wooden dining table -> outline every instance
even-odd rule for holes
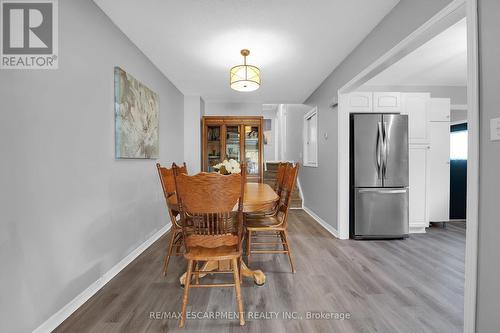
[[[279,199],[279,197],[273,189],[269,185],[262,183],[247,183],[245,185],[243,201],[243,211],[246,213],[252,213],[265,212],[271,210]],[[261,285],[265,284],[266,278],[265,274],[260,270],[252,270],[242,260],[241,274],[242,276],[252,278],[257,285]],[[207,271],[218,270],[229,270],[229,261],[208,261],[203,265],[202,270]],[[184,285],[186,274],[185,272],[180,278],[180,283]],[[175,202],[169,202],[169,204],[174,205],[177,203]],[[176,200],[176,196],[172,196],[172,200]]]

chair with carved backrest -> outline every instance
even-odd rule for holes
[[[281,162],[278,164],[275,181],[273,188],[279,197],[281,196],[286,178],[286,173],[290,164],[292,163],[286,162]],[[275,205],[269,211],[255,212],[245,213],[245,217],[259,217],[270,216],[275,215],[279,206],[279,201],[277,201]]]
[[[163,275],[166,276],[168,265],[174,249],[175,247],[175,255],[182,255],[180,250],[183,246],[183,236],[181,227],[177,220],[177,216],[179,216],[179,211],[177,206],[176,187],[175,189],[174,169],[175,163],[173,163],[173,167],[169,169],[164,167],[157,163],[157,168],[164,194],[168,211],[172,225],[171,230],[171,235],[168,248],[164,258],[163,271]],[[175,168],[176,172],[187,174],[186,164],[183,162],[183,166]]]
[[[181,225],[185,241],[186,251],[184,255],[188,262],[179,327],[183,327],[185,323],[187,306],[190,288],[197,287],[234,287],[235,289],[240,321],[240,325],[244,325],[243,303],[241,297],[239,272],[241,263],[243,226],[243,208],[244,178],[241,174],[223,175],[215,173],[202,173],[192,176],[181,174],[175,176],[178,203],[181,214]],[[200,274],[233,273],[234,283],[204,284],[199,283]],[[230,271],[204,271],[198,268],[198,261],[231,261]],[[196,283],[190,283],[193,275]],[[237,206],[237,210],[233,209]]]
[[[293,273],[295,270],[288,234],[288,213],[291,201],[292,194],[295,188],[299,168],[299,164],[294,165],[290,163],[287,165],[283,183],[283,187],[280,194],[280,199],[274,214],[261,216],[255,215],[246,215],[247,251],[248,263],[250,263],[251,255],[267,253],[276,254],[288,254],[290,265]],[[256,242],[259,238],[270,237],[278,236],[282,242]],[[282,250],[276,249],[276,245],[282,245]],[[257,249],[252,248],[257,245]],[[267,246],[273,246],[271,249]],[[263,248],[264,244],[267,248]]]
[[[284,185],[284,183],[287,167],[289,163],[287,162],[280,162],[277,167],[276,180],[274,188],[275,192],[280,196]]]
[[[184,174],[188,175],[187,167],[185,162],[184,161],[182,166],[178,166],[174,163],[172,164],[172,168],[176,174],[176,175],[180,174]]]

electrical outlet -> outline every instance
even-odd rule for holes
[[[500,141],[500,118],[490,119],[490,131],[491,129],[490,137],[491,141]]]

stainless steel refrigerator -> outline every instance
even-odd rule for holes
[[[372,239],[403,238],[408,237],[409,223],[409,195],[408,180],[409,176],[408,149],[408,116],[397,114],[352,114],[350,124],[351,136],[350,140],[351,194],[351,216],[350,227],[351,237],[357,239]]]

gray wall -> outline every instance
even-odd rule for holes
[[[277,125],[276,120],[277,116],[276,114],[276,110],[266,111],[262,110],[262,116],[266,119],[271,119],[271,129],[270,134],[268,138],[267,144],[264,144],[264,161],[272,161],[276,160],[276,147],[277,143],[276,136],[276,127]]]
[[[331,74],[324,81],[305,102],[307,105],[318,106],[319,132],[318,148],[319,152],[319,168],[303,168],[301,175],[301,183],[305,200],[305,205],[333,227],[338,229],[337,214],[337,109],[332,110],[328,105],[336,95],[338,90],[351,79],[429,19],[452,0],[401,0],[396,6],[381,22]],[[329,134],[327,139],[323,138],[325,133]]]
[[[4,70],[0,72],[0,189],[0,300],[0,332],[28,332],[33,330],[84,290],[168,222],[154,160],[114,160],[114,114],[113,67],[119,65],[160,95],[160,154],[162,164],[183,160],[183,96],[112,23],[91,0],[59,0],[60,66],[59,70]]]
[[[267,119],[272,119],[272,127],[274,132],[275,126],[275,121],[276,111],[268,111],[264,112],[262,103],[247,103],[225,102],[205,102],[205,115],[210,116],[262,116]],[[264,145],[264,160],[276,160],[275,151],[274,133],[272,133],[271,145]]]
[[[500,2],[496,0],[479,0],[479,35],[480,81],[480,122],[481,126],[480,149],[479,240],[477,318],[477,333],[499,332],[500,328],[500,318],[498,314],[500,307],[500,267],[499,263],[500,245],[500,227],[498,190],[500,186],[500,178],[498,174],[500,167],[500,141],[492,142],[489,136],[490,128],[489,119],[500,117],[500,68],[498,60],[500,56],[500,23],[498,19],[500,12]]]
[[[311,110],[311,107],[306,105],[300,104],[286,104],[286,118],[287,130],[286,143],[285,160],[290,161],[299,161],[302,165],[303,135],[303,123],[304,115]],[[302,172],[303,168],[299,169],[299,173]]]
[[[261,116],[263,112],[262,103],[246,103],[224,102],[211,102],[205,101],[205,115],[210,116],[210,115],[229,116]]]
[[[201,171],[201,119],[204,114],[204,100],[199,96],[184,96],[184,159],[187,165],[189,174],[194,174]]]
[[[467,110],[452,110],[451,113],[451,119],[450,119],[452,124],[454,123],[467,122],[467,119],[468,115]]]

